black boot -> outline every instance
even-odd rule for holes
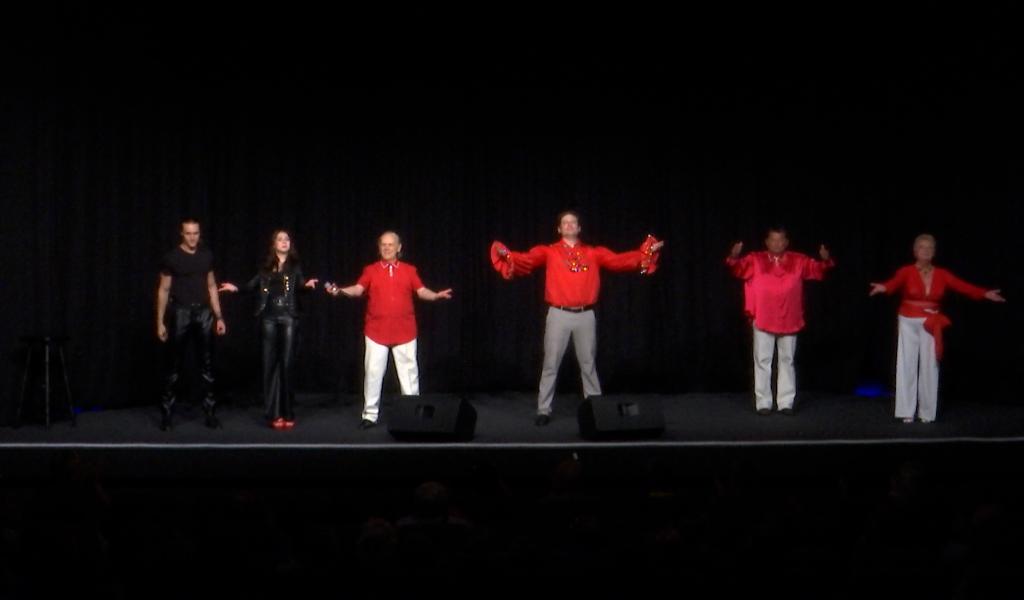
[[[206,427],[213,429],[217,429],[222,428],[222,425],[215,413],[215,408],[210,407],[208,408],[204,408],[205,416],[205,423]]]
[[[161,431],[169,431],[173,428],[172,419],[172,411],[161,406],[161,418],[160,427]]]
[[[175,385],[177,380],[177,373],[169,375],[165,382],[165,387],[159,403],[161,415],[160,427],[161,431],[170,431],[173,427],[172,423],[173,417],[173,412],[176,401]]]

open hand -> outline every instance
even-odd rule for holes
[[[995,302],[1001,303],[1006,302],[1006,299],[1000,295],[1001,290],[996,289],[994,290],[990,290],[985,293],[984,297],[989,300]]]

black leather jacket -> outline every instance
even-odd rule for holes
[[[305,290],[306,281],[299,265],[291,266],[286,264],[285,268],[282,273],[284,286],[284,301],[287,313],[294,317],[298,316],[298,306],[296,298],[296,292]],[[270,293],[269,287],[271,279],[276,273],[261,271],[241,288],[246,291],[259,294],[259,298],[254,315],[259,317],[267,310]]]

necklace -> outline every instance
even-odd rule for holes
[[[589,266],[584,261],[583,252],[577,247],[568,248],[563,244],[562,248],[566,251],[566,262],[569,269],[572,273],[585,272],[589,270]]]

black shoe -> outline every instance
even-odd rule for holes
[[[162,413],[160,425],[160,431],[169,431],[173,428],[172,421],[172,414],[166,411]]]
[[[756,410],[756,413],[759,415],[766,416],[771,414],[771,410],[768,408],[761,408]]]
[[[779,409],[779,413],[783,415],[790,416],[794,415],[794,410],[790,407],[785,407],[787,408],[783,408]]]
[[[359,429],[365,430],[374,427],[377,422],[366,419],[363,419],[359,425]]]
[[[205,416],[205,424],[207,428],[213,429],[217,429],[222,428],[222,424],[216,416],[214,412],[208,411]]]
[[[539,427],[541,426],[545,426],[549,424],[551,420],[550,416],[546,414],[541,414],[536,417],[535,421],[535,425]]]

